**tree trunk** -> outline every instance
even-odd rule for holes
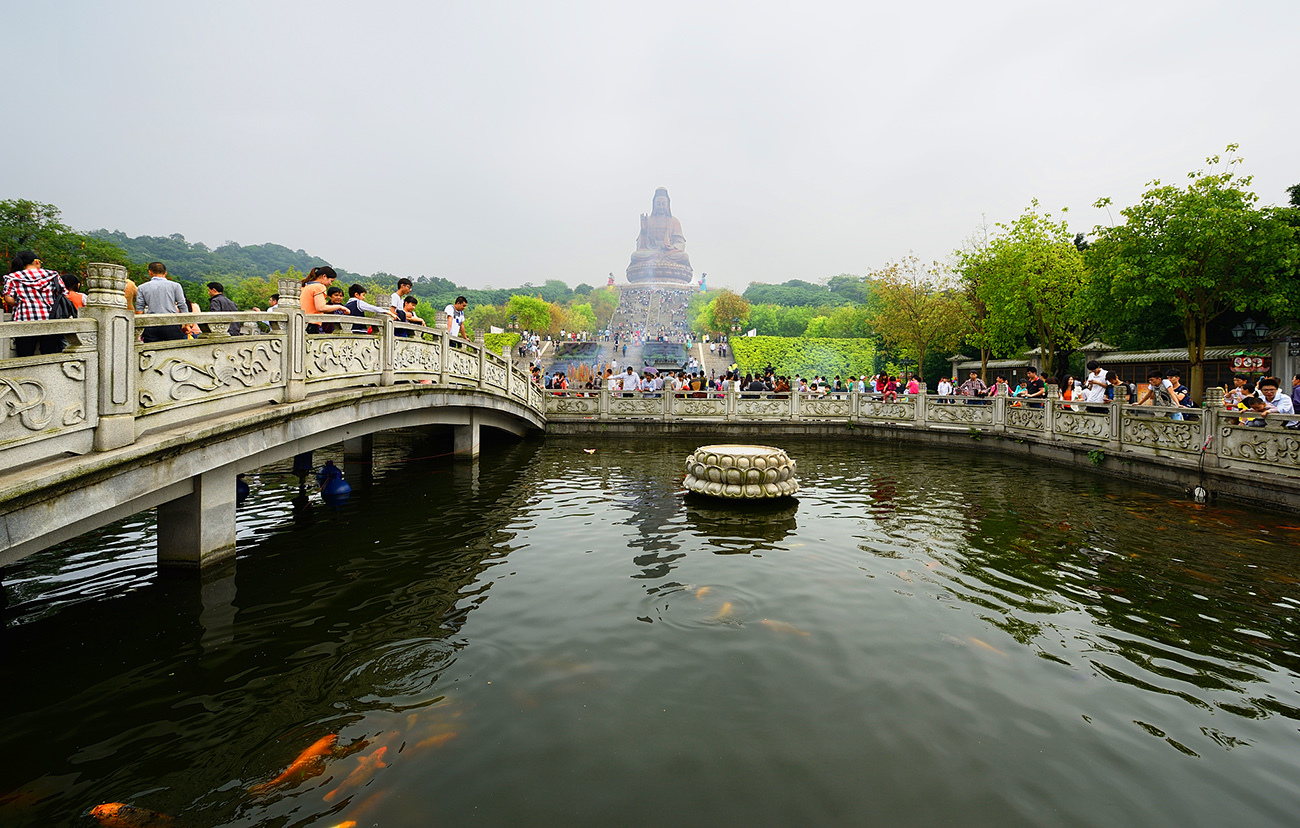
[[[922,346],[918,348],[918,365],[916,373],[919,382],[924,383],[924,374],[923,374],[926,351],[926,347]]]
[[[1203,399],[1205,390],[1204,383],[1204,363],[1208,324],[1202,320],[1188,319],[1185,323],[1185,330],[1188,335],[1189,377],[1189,390],[1195,403],[1200,404]]]
[[[987,376],[988,370],[988,364],[990,353],[989,349],[985,348],[981,348],[981,381],[987,384],[988,380]],[[954,381],[956,384],[958,377],[954,376]]]

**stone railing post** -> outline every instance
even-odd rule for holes
[[[1205,388],[1204,403],[1201,415],[1203,425],[1201,434],[1202,446],[1206,452],[1212,454],[1217,465],[1221,440],[1219,424],[1226,411],[1224,404],[1225,390],[1220,387]]]
[[[105,263],[89,263],[87,267],[85,306],[80,315],[95,319],[97,326],[98,396],[98,417],[93,443],[94,449],[103,451],[131,444],[136,439],[134,422],[137,406],[137,383],[138,371],[135,346],[134,309],[126,307],[125,288],[128,277],[125,266]]]
[[[306,323],[304,313],[301,307],[301,283],[294,279],[278,279],[279,298],[276,309],[288,315],[284,343],[284,356],[285,402],[301,401],[306,395],[305,367],[306,355]]]
[[[738,413],[737,408],[738,396],[735,390],[731,387],[731,383],[727,381],[724,385],[725,419],[728,421],[734,421],[738,419]],[[798,393],[792,390],[791,394]]]
[[[476,347],[479,366],[478,375],[478,389],[485,390],[485,382],[487,358],[487,349],[485,343],[485,335],[480,332],[475,332],[473,341]]]
[[[919,392],[915,395],[913,425],[918,428],[925,429],[927,422],[927,412],[928,404],[926,383],[919,383]]]
[[[660,394],[662,403],[662,419],[668,421],[673,419],[673,394],[670,383],[665,382]]]
[[[598,406],[598,419],[604,421],[610,419],[611,393],[607,383],[603,382],[599,391]]]
[[[439,382],[445,385],[449,384],[448,369],[450,354],[451,338],[444,322],[441,326],[435,325],[433,332],[434,340],[440,344],[439,351],[440,355],[439,376]],[[443,316],[445,321],[445,314],[438,312],[435,316]]]
[[[506,364],[506,376],[504,394],[507,399],[513,398],[511,392],[514,382],[514,369],[512,352],[509,344],[502,345],[501,355]]]
[[[996,432],[1006,432],[1006,415],[1008,394],[1007,383],[995,383],[996,394],[993,398],[994,407],[993,416],[993,430]]]
[[[1113,453],[1119,453],[1122,447],[1121,437],[1122,435],[1121,421],[1122,411],[1122,404],[1112,401],[1107,404],[1107,410],[1109,425],[1109,447]]]
[[[1044,431],[1046,439],[1050,441],[1054,439],[1054,413],[1060,401],[1060,387],[1054,384],[1050,384],[1046,386],[1046,398],[1044,404]]]
[[[392,316],[385,314],[379,321],[377,327],[380,340],[380,386],[391,386],[395,384],[395,354],[396,348],[395,331],[392,325],[395,320]]]
[[[790,421],[796,422],[800,420],[802,415],[801,404],[802,402],[801,395],[797,390],[792,389],[789,395],[788,406],[788,417]]]

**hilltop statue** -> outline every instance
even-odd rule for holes
[[[637,241],[637,248],[632,255],[630,264],[627,270],[627,278],[630,283],[647,282],[662,282],[688,284],[692,279],[693,272],[685,248],[685,240],[679,220],[672,215],[669,196],[665,187],[655,190],[651,214],[641,214],[641,229]]]

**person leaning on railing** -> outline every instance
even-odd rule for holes
[[[57,272],[43,269],[43,263],[32,250],[24,250],[15,255],[11,264],[12,271],[3,278],[3,304],[13,310],[13,321],[49,321],[56,296],[56,290],[66,291],[65,285]],[[32,356],[39,352],[43,354],[52,354],[62,352],[64,345],[63,336],[59,334],[15,337],[16,356],[21,357]]]

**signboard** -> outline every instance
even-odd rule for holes
[[[1288,356],[1293,357],[1300,357],[1300,339],[1292,339],[1288,341]]]
[[[1267,373],[1271,367],[1271,358],[1266,356],[1243,355],[1233,356],[1231,363],[1233,371],[1245,373]]]

